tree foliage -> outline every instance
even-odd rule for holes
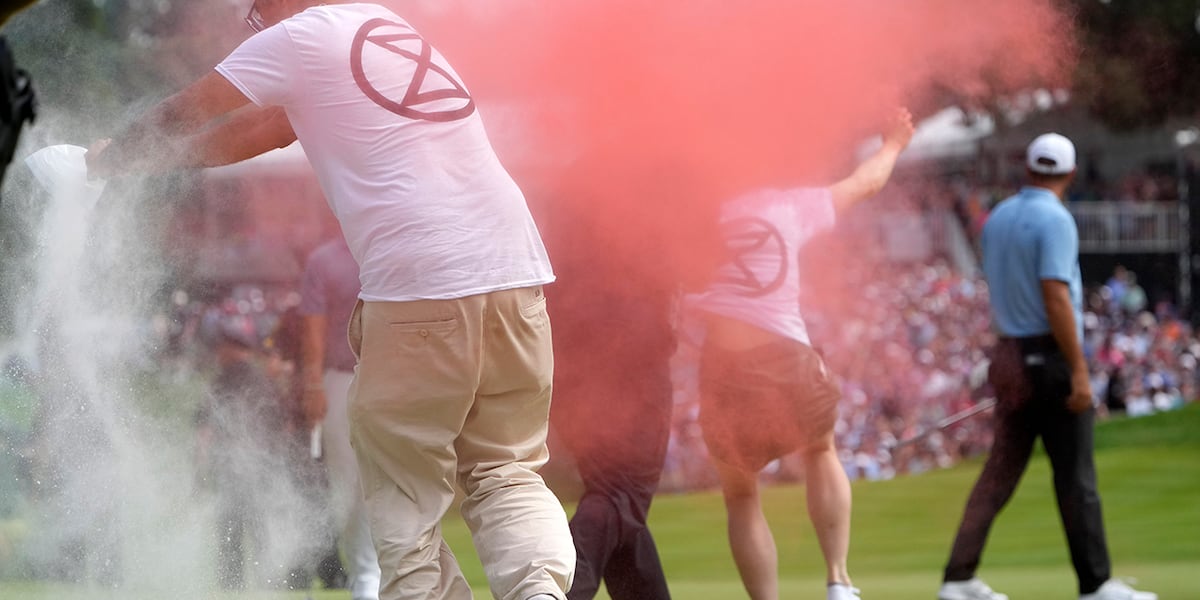
[[[43,111],[63,121],[59,127],[68,131],[92,132],[103,128],[103,123],[125,121],[150,102],[180,88],[210,68],[249,32],[236,14],[242,7],[236,3],[201,0],[42,0],[11,18],[2,31],[8,39],[19,64],[32,74]]]
[[[1075,97],[1096,117],[1114,129],[1123,130],[1156,125],[1173,116],[1200,116],[1200,4],[1195,0],[1071,0],[1080,27],[1081,53],[1074,86]]]

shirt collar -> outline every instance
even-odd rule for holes
[[[1061,202],[1058,196],[1049,189],[1031,185],[1027,185],[1021,188],[1021,193],[1023,197],[1033,199],[1050,200],[1057,203]]]

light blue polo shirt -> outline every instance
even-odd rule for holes
[[[1041,292],[1040,280],[1056,280],[1067,282],[1076,319],[1076,333],[1082,338],[1082,285],[1078,257],[1078,232],[1072,215],[1053,193],[1044,188],[1025,187],[1017,194],[998,204],[987,219],[982,235],[983,269],[989,286],[991,307],[995,325],[1001,336],[1024,337],[1050,334],[1051,330]]]

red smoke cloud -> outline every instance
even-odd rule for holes
[[[880,120],[896,105],[907,105],[917,114],[934,112],[949,100],[978,99],[1033,86],[1059,85],[1066,80],[1073,62],[1072,23],[1050,0],[907,0],[899,3],[874,0],[509,0],[502,2],[433,2],[425,14],[399,8],[455,66],[479,101],[501,155],[536,204],[539,194],[572,204],[571,217],[591,221],[608,242],[622,248],[663,227],[680,231],[680,214],[702,222],[721,199],[754,187],[825,183],[849,173],[855,143],[876,131]],[[682,259],[693,252],[667,248]]]
[[[1071,21],[1048,0],[584,0],[440,0],[421,15],[398,7],[458,70],[476,98],[501,157],[528,195],[560,279],[551,289],[556,341],[556,410],[566,439],[618,448],[637,443],[655,401],[621,387],[637,377],[653,383],[655,368],[670,350],[670,293],[677,283],[702,286],[721,250],[715,230],[717,204],[751,188],[828,183],[851,172],[855,148],[899,104],[919,115],[932,113],[950,102],[980,101],[1006,91],[1063,84],[1071,71],[1074,50]],[[828,264],[830,251],[815,251]],[[861,268],[862,256],[846,260]]]
[[[441,2],[436,13],[413,17],[428,38],[448,56],[482,102],[514,103],[524,108],[520,155],[551,164],[564,155],[597,154],[620,164],[650,164],[668,157],[736,188],[828,176],[844,163],[848,145],[873,130],[881,115],[897,104],[916,104],[913,110],[934,109],[935,95],[945,91],[982,96],[1029,86],[1061,83],[1069,71],[1073,51],[1071,22],[1047,0],[966,1],[790,0],[557,0],[511,0],[503,2]],[[538,158],[538,153],[552,151],[557,159]]]

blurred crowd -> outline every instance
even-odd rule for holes
[[[991,445],[991,430],[986,418],[967,419],[944,431],[928,432],[938,421],[974,405],[985,377],[989,325],[985,284],[980,280],[957,273],[940,260],[933,264],[896,264],[883,268],[867,261],[844,270],[838,277],[822,276],[819,292],[803,299],[810,336],[841,383],[843,399],[835,432],[842,463],[852,479],[883,479],[950,466],[962,458],[982,452]],[[687,323],[676,359],[676,423],[663,479],[665,489],[688,489],[710,485],[714,480],[705,455],[699,427],[695,365],[703,333],[699,323]],[[804,477],[798,461],[788,457],[769,466],[767,476],[778,481],[795,481]]]
[[[244,283],[217,287],[203,294],[189,294],[185,289],[178,289],[170,294],[169,304],[153,317],[156,346],[164,349],[162,358],[183,362],[181,366],[201,366],[203,353],[215,342],[222,331],[233,332],[251,339],[268,340],[284,319],[300,303],[300,295],[290,286],[265,286],[252,283]]]
[[[1166,302],[1149,308],[1146,294],[1131,271],[1119,266],[1105,284],[1088,290],[1085,317],[1085,349],[1093,375],[1093,389],[1101,401],[1102,410],[1126,413],[1132,417],[1175,409],[1195,399],[1198,380],[1197,362],[1200,357],[1200,340],[1192,324],[1176,316],[1173,308]]]
[[[183,289],[171,294],[171,312],[164,327],[158,328],[165,357],[177,376],[205,378],[208,390],[195,411],[197,487],[213,495],[217,513],[217,581],[222,588],[232,590],[262,586],[306,590],[317,577],[325,588],[346,588],[348,578],[339,556],[330,505],[331,492],[317,433],[306,424],[299,373],[302,349],[300,295],[292,286],[240,284],[220,288],[221,293],[207,295],[209,299],[193,298]],[[301,539],[288,544],[299,549],[299,564],[281,563],[248,574],[246,565],[264,563],[262,541],[282,530],[302,531]]]
[[[1143,168],[1132,171],[1117,179],[1107,180],[1092,170],[1085,171],[1068,192],[1067,201],[1072,203],[1105,201],[1132,204],[1179,201],[1179,178],[1174,166],[1148,165]],[[985,182],[970,180],[966,178],[952,179],[945,189],[954,195],[958,201],[968,204],[978,204],[985,211],[1024,185],[1022,175],[1018,173],[1008,181]]]
[[[1102,184],[1098,181],[1087,182],[1067,199],[1072,202],[1103,201],[1114,201],[1126,203],[1138,203],[1171,202],[1179,200],[1179,179],[1175,173],[1159,169],[1147,169],[1128,174],[1109,184]]]
[[[805,267],[812,282],[801,302],[813,341],[842,385],[843,399],[835,431],[842,464],[852,479],[879,480],[951,466],[963,458],[983,453],[992,444],[989,413],[984,412],[940,429],[939,422],[974,408],[990,393],[986,384],[987,350],[992,343],[986,284],[978,275],[962,273],[941,257],[920,261],[889,260],[887,246],[862,219],[849,218],[829,239],[819,239]],[[193,408],[197,489],[218,495],[217,506],[236,506],[218,526],[234,532],[264,526],[272,506],[260,496],[281,493],[239,468],[246,462],[228,459],[234,444],[252,440],[255,447],[236,449],[238,454],[279,455],[269,468],[285,473],[281,485],[306,491],[309,504],[297,518],[322,520],[320,507],[328,498],[327,484],[298,410],[299,295],[291,285],[228,285],[200,296],[175,290],[151,323],[160,370],[176,378],[203,380],[207,391]],[[1124,412],[1133,417],[1176,408],[1194,399],[1200,375],[1200,336],[1166,304],[1151,306],[1134,273],[1119,267],[1108,281],[1086,291],[1085,349],[1093,370],[1093,386],[1101,413]],[[700,433],[697,372],[703,325],[685,315],[678,325],[678,348],[673,361],[675,409],[661,489],[668,492],[710,488],[718,483]],[[316,534],[304,565],[281,565],[274,583],[287,587],[306,587],[310,578],[320,577],[328,588],[345,584],[331,531]],[[238,566],[253,558],[254,547],[219,547],[220,580],[230,589],[248,585]],[[802,481],[804,472],[797,457],[789,456],[770,464],[763,477],[776,482]],[[240,435],[232,429],[253,427],[262,435]],[[853,257],[843,261],[827,261],[830,255]],[[910,202],[902,210],[924,210]]]
[[[878,233],[878,214],[861,214],[847,219],[830,239],[818,239],[812,255],[853,257],[842,261],[811,260],[809,293],[801,300],[814,342],[841,381],[844,396],[836,432],[843,464],[852,478],[883,479],[945,467],[986,450],[991,444],[990,420],[986,412],[937,431],[937,422],[971,408],[988,394],[986,349],[993,345],[986,284],[979,276],[958,271],[939,255],[927,260],[895,260],[893,244]],[[1102,413],[1126,412],[1132,417],[1175,408],[1195,397],[1200,341],[1190,324],[1176,317],[1168,305],[1151,306],[1134,273],[1120,267],[1107,282],[1088,289],[1084,347],[1093,370],[1093,386]],[[290,287],[243,284],[227,288],[224,293],[201,300],[178,290],[172,297],[172,314],[160,316],[166,351],[186,370],[206,369],[207,348],[230,335],[254,341],[262,367],[286,390],[295,370],[287,331],[300,297]],[[679,350],[675,358],[676,410],[662,487],[668,490],[701,489],[717,484],[699,429],[695,367],[703,328],[685,319],[679,326]],[[921,195],[891,198],[886,205],[892,224],[924,212],[976,206],[981,210],[966,213],[979,228],[986,218],[986,190],[956,182]],[[788,457],[769,466],[766,477],[779,481],[798,481],[804,476],[798,462]]]
[[[991,394],[987,381],[987,351],[994,343],[986,282],[979,276],[960,273],[941,257],[924,262],[888,261],[886,243],[873,235],[865,220],[843,222],[838,239],[817,240],[819,261],[809,266],[810,292],[801,300],[810,335],[841,384],[843,395],[836,435],[842,461],[851,479],[883,479],[946,467],[987,450],[992,442],[990,412],[984,411],[939,430],[938,422],[968,412]],[[1200,338],[1190,323],[1177,317],[1168,303],[1149,308],[1147,294],[1133,273],[1119,266],[1106,283],[1088,288],[1085,312],[1085,351],[1093,372],[1093,388],[1101,417],[1120,412],[1134,417],[1177,408],[1196,399]],[[664,490],[684,490],[709,487],[716,483],[700,433],[696,365],[703,338],[703,325],[685,319],[680,331],[680,345],[674,364],[676,409],[673,433],[664,474]],[[804,477],[798,461],[791,456],[769,466],[767,476],[779,481],[798,481]],[[928,204],[900,202],[904,210],[929,210]],[[828,256],[852,257],[841,261],[827,261]]]

